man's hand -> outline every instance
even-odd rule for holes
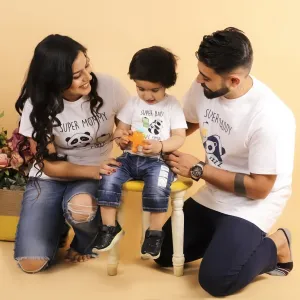
[[[201,160],[191,155],[177,151],[175,151],[168,155],[165,155],[164,158],[166,162],[171,168],[172,171],[177,174],[186,177],[191,177],[190,172],[191,167],[192,167],[200,161]]]
[[[143,143],[143,153],[148,154],[159,154],[161,152],[162,148],[162,143],[160,141],[154,140],[145,140]]]

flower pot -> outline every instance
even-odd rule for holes
[[[0,240],[9,241],[15,241],[15,236],[16,230],[19,218],[21,206],[21,202],[23,197],[23,191],[13,190],[8,190],[0,189]]]

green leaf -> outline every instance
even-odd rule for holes
[[[0,118],[4,117],[4,112],[3,110],[1,114],[0,112]]]

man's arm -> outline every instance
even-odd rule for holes
[[[222,190],[233,193],[240,196],[244,196],[254,200],[266,198],[270,192],[275,182],[277,175],[250,174],[250,175],[231,172],[217,168],[207,164],[204,168],[203,172],[202,179]],[[165,159],[175,173],[185,177],[190,177],[190,171],[191,167],[198,163],[201,160],[193,156],[177,151],[176,151],[171,154],[166,156]]]
[[[216,168],[210,165],[205,165],[203,173],[202,179],[215,186],[222,190],[233,193],[239,196],[244,196],[254,200],[266,198],[272,189],[276,179],[277,175],[250,174],[250,175],[238,173],[231,172]]]

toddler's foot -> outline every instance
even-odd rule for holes
[[[107,251],[108,251],[113,248],[113,247],[121,238],[124,234],[124,232],[118,222],[116,222],[116,226],[112,226],[102,225],[100,226],[98,234],[95,240],[94,246],[95,250],[100,252]]]
[[[142,246],[141,252],[144,257],[149,257],[153,259],[157,259],[160,255],[161,248],[164,238],[164,233],[163,231],[153,230],[148,229],[145,234],[145,238],[144,242]]]

